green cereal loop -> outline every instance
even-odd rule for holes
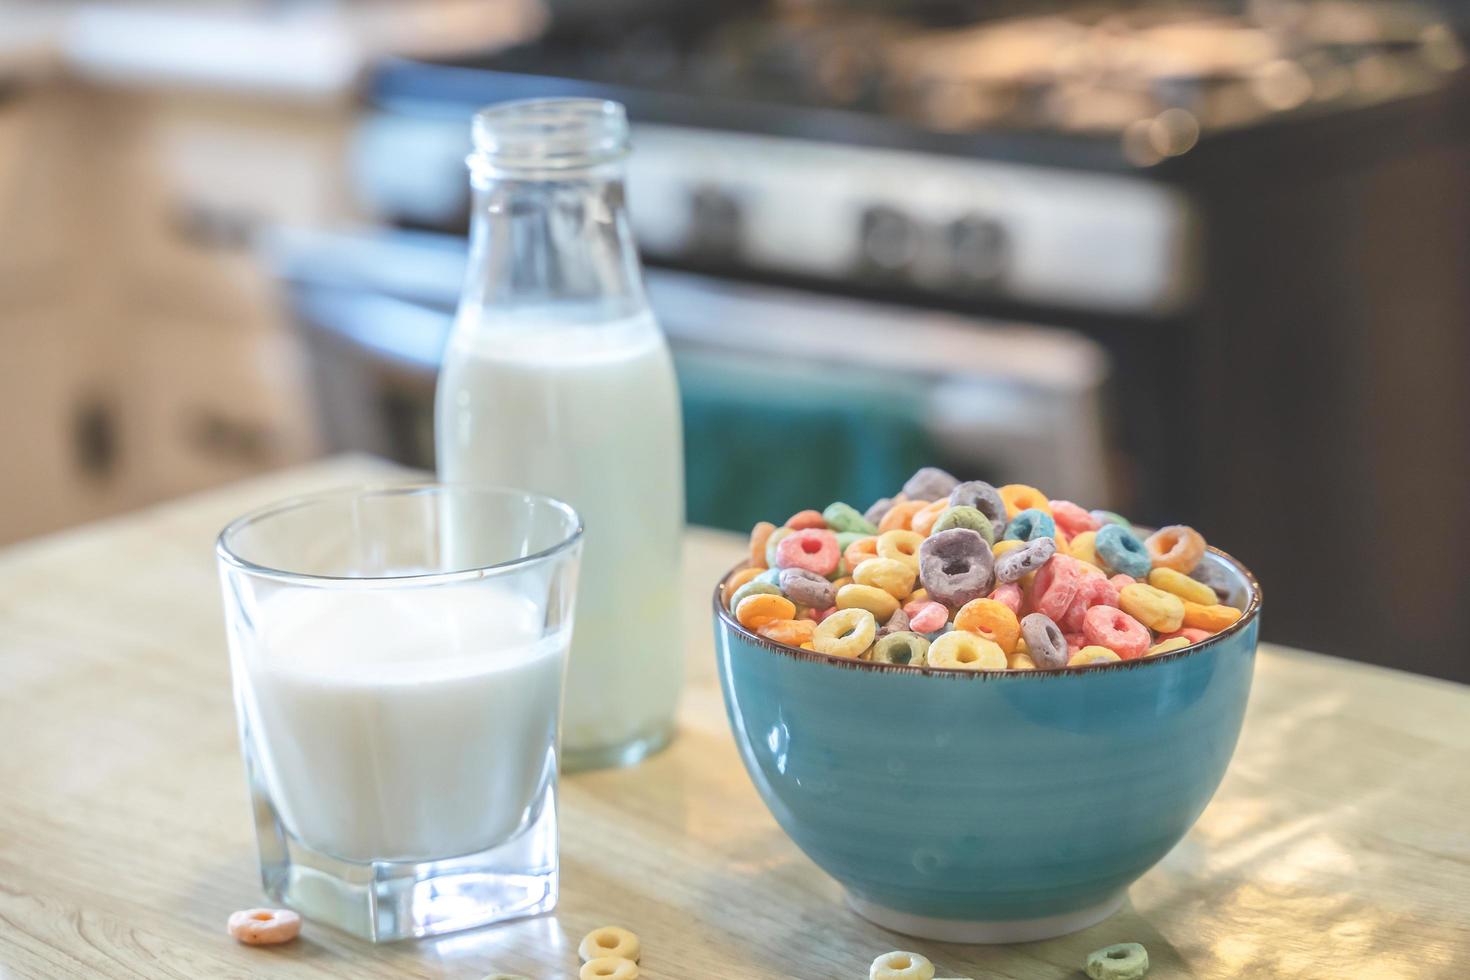
[[[841,501],[830,504],[821,514],[831,530],[838,532],[857,532],[868,535],[877,534],[877,527],[854,508],[847,504]]]
[[[794,532],[792,528],[782,526],[775,529],[768,538],[765,551],[765,562],[768,569],[777,567],[776,554],[776,549],[780,540]]]
[[[926,662],[930,641],[924,637],[911,631],[896,631],[880,638],[872,648],[871,658],[873,662],[917,666],[923,666]]]
[[[1139,980],[1149,971],[1149,961],[1147,951],[1142,945],[1135,943],[1121,943],[1093,951],[1087,958],[1085,971],[1092,980]]]
[[[844,556],[839,558],[838,563],[831,574],[827,576],[828,580],[834,582],[841,578],[850,575],[850,569]]]
[[[741,601],[748,596],[756,594],[763,594],[782,595],[779,586],[753,579],[737,589],[731,597],[728,607],[731,612],[735,611]]]
[[[931,535],[957,527],[974,530],[984,538],[987,544],[993,545],[995,541],[994,526],[986,515],[975,507],[961,505],[946,509],[932,526]]]

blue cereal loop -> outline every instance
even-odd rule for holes
[[[1015,540],[1027,542],[1042,538],[1053,538],[1056,533],[1055,521],[1052,516],[1039,509],[1031,508],[1019,512],[1009,521],[1004,536],[1004,540]]]
[[[1151,569],[1152,561],[1142,541],[1121,525],[1109,523],[1097,531],[1094,543],[1095,551],[1106,570],[1127,575],[1137,579],[1145,578]]]

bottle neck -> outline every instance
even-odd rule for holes
[[[518,174],[514,172],[478,173],[474,174],[469,264],[463,302],[506,311],[519,307],[577,306],[584,317],[619,319],[641,312],[646,305],[638,257],[627,214],[621,162],[612,162],[577,170]]]

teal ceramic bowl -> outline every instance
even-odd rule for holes
[[[861,915],[896,932],[952,942],[1018,942],[1059,935],[1092,925],[1118,909],[1129,886],[1182,840],[1215,792],[1234,750],[1246,706],[1257,644],[1261,591],[1248,569],[1214,549],[1206,558],[1227,574],[1243,616],[1230,629],[1181,651],[1141,660],[1068,669],[979,673],[915,668],[847,660],[775,644],[740,627],[714,594],[718,671],[730,722],[747,771],[775,819],[805,853],[844,887],[849,904]]]

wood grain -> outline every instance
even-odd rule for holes
[[[1188,838],[1134,887],[1126,909],[1098,926],[1064,939],[1012,947],[960,947],[906,939],[869,925],[844,909],[837,886],[799,853],[764,810],[737,758],[715,681],[706,602],[711,583],[743,550],[734,536],[695,530],[688,535],[685,608],[689,679],[675,745],[636,769],[571,776],[563,781],[563,901],[554,916],[444,938],[376,947],[309,923],[300,942],[273,951],[236,946],[223,932],[229,911],[261,903],[252,831],[235,734],[211,539],[226,519],[249,507],[291,493],[381,477],[383,464],[348,458],[290,472],[0,551],[0,978],[479,977],[498,970],[544,979],[575,977],[575,945],[583,933],[606,922],[625,925],[642,935],[649,980],[860,979],[877,952],[914,948],[934,958],[943,977],[1075,978],[1088,950],[1129,939],[1148,946],[1157,977],[1461,977],[1470,961],[1470,688],[1296,651],[1263,649],[1244,735],[1223,788]]]

